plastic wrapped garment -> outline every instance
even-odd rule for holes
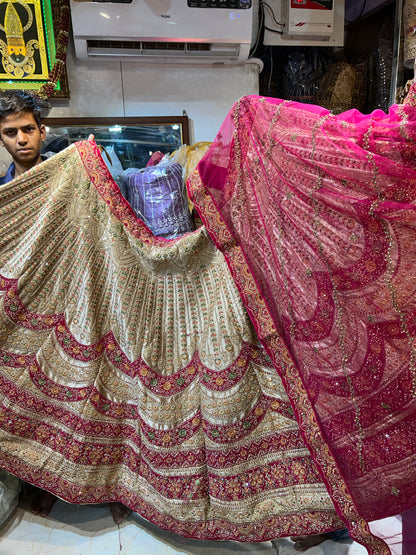
[[[190,145],[183,145],[177,150],[172,153],[169,158],[169,163],[179,163],[183,169],[183,178],[185,183],[195,170],[198,164],[205,154],[211,144],[210,142],[201,141]],[[188,197],[188,202],[190,211],[193,212],[193,206]]]
[[[154,234],[169,239],[177,237],[193,229],[182,173],[182,165],[175,163],[161,163],[155,166],[151,166],[141,169],[130,168],[124,172],[127,183],[127,199],[137,215],[148,227]]]
[[[126,179],[122,165],[116,153],[114,145],[110,145],[109,147],[106,147],[102,154],[103,159],[106,164],[109,171],[113,179],[119,187],[124,197],[127,198],[127,192]]]
[[[2,526],[6,520],[17,506],[21,487],[21,481],[13,475],[5,471],[0,469],[0,526]]]

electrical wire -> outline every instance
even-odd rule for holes
[[[265,25],[264,24],[264,29],[270,32],[275,33],[282,35],[283,35],[283,31],[279,31],[268,27]]]
[[[285,25],[286,24],[277,21],[275,16],[273,8],[267,3],[262,0],[260,0],[260,4],[267,8],[269,12],[270,13],[274,23],[279,26],[284,27]]]
[[[349,20],[345,20],[345,23],[350,24],[357,22],[362,16],[366,7],[367,3],[367,0],[363,0],[363,2],[359,15],[354,19],[350,21]]]
[[[268,83],[268,89],[267,87],[268,92],[268,96],[271,96],[271,84],[274,67],[273,66],[273,55],[272,48],[269,49],[270,59],[270,73]]]
[[[257,34],[254,46],[251,48],[250,52],[249,57],[253,57],[258,49],[261,36],[261,32],[263,27],[264,21],[264,7],[259,2],[259,23],[258,25]]]

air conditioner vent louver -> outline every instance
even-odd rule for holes
[[[106,49],[118,49],[144,51],[155,51],[168,50],[177,52],[189,50],[190,51],[209,51],[212,45],[208,43],[197,43],[169,42],[130,41],[100,40],[88,40],[87,43],[89,48]]]
[[[109,40],[102,39],[100,40],[87,40],[87,48],[90,56],[94,55],[98,56],[103,55],[107,56],[112,55],[116,56],[120,54],[135,56],[158,56],[163,55],[170,56],[204,56],[208,54],[211,56],[222,56],[225,54],[230,57],[239,56],[239,45],[233,44],[204,43],[198,42],[143,41]]]

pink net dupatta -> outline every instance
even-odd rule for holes
[[[413,106],[415,90],[411,89],[406,105],[393,106],[387,115],[380,110],[365,116],[354,110],[335,116],[320,107],[254,96],[241,98],[231,110],[213,144],[188,184],[192,198],[216,245],[222,250],[257,332],[284,383],[305,441],[339,512],[355,538],[366,543],[366,522],[396,514],[416,505],[416,369],[416,283],[414,277],[416,265],[416,166],[415,162],[416,112]],[[380,554],[385,549],[367,544],[368,549]]]

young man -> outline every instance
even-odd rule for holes
[[[1,91],[0,98],[0,143],[14,159],[4,177],[0,178],[0,185],[6,183],[19,176],[42,161],[41,154],[42,144],[46,137],[46,128],[41,122],[41,114],[47,109],[47,105],[24,91],[19,90]]]
[[[2,90],[0,94],[0,143],[12,157],[13,161],[10,165],[6,174],[0,178],[0,186],[5,184],[21,175],[43,161],[41,154],[42,144],[46,137],[46,129],[42,122],[42,117],[49,108],[46,103],[22,90]],[[47,516],[56,500],[56,496],[46,491],[41,490],[33,499],[32,506],[32,513],[42,516]],[[124,517],[128,515],[130,510],[120,503],[110,503],[111,512],[115,523],[120,524]],[[95,135],[89,135],[88,140],[93,141]]]

